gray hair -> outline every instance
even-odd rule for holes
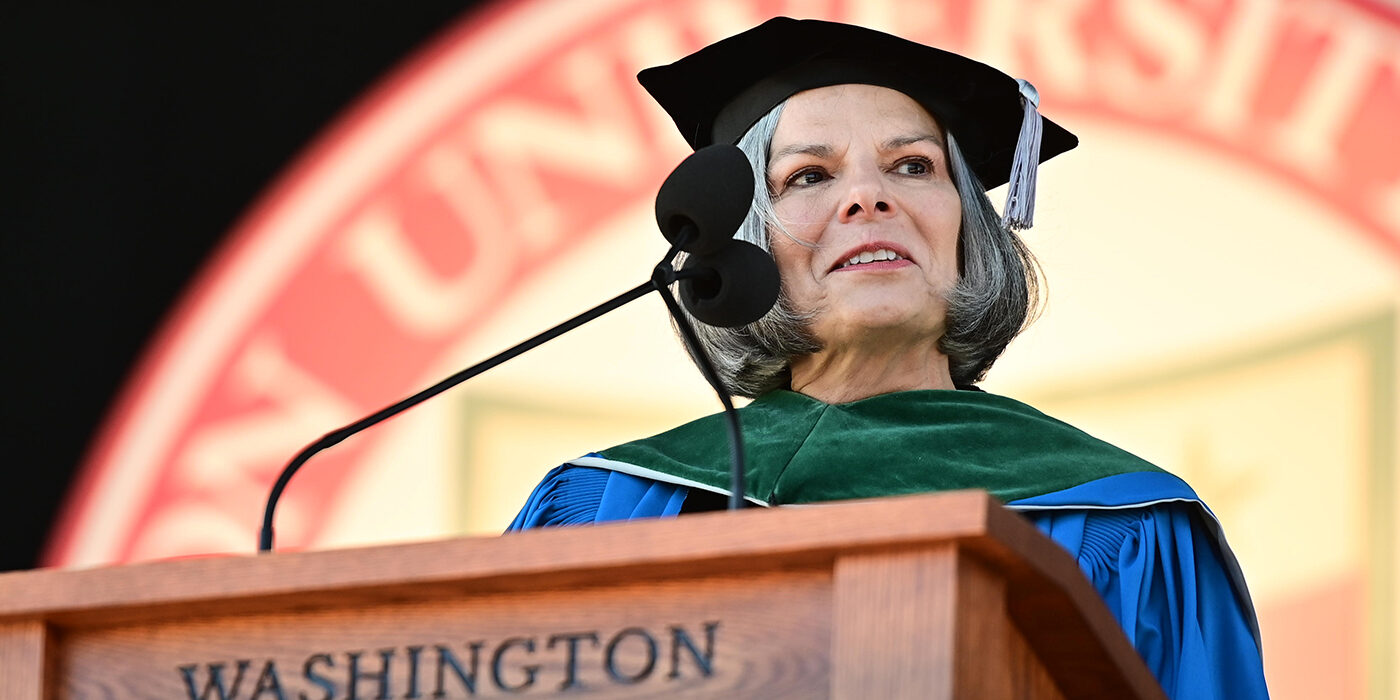
[[[980,381],[1011,340],[1029,324],[1039,300],[1039,267],[1023,240],[1004,227],[981,183],[964,160],[952,133],[946,133],[951,174],[962,204],[958,248],[960,281],[948,293],[944,335],[938,340],[940,352],[949,357],[950,371],[955,386],[966,387]],[[791,386],[790,358],[817,352],[822,346],[808,328],[810,316],[794,311],[784,288],[771,312],[756,322],[737,328],[715,327],[690,319],[726,388],[735,395],[752,397]],[[771,252],[770,235],[788,235],[775,213],[767,176],[769,150],[784,104],[779,104],[752,126],[737,144],[751,162],[756,176],[753,208],[734,236]]]

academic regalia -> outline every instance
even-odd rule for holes
[[[1215,517],[1183,480],[1013,399],[976,391],[914,391],[883,395],[833,406],[794,392],[776,390],[741,409],[747,459],[746,500],[768,506],[975,488],[986,490],[1022,514],[1075,557],[1157,679],[1171,698],[1266,698],[1256,618],[1242,576]],[[679,515],[690,500],[727,493],[729,457],[720,413],[651,437],[588,455],[551,471],[535,490],[509,530]]]
[[[1170,698],[1266,698],[1257,625],[1243,578],[1213,515],[1183,480],[1014,400],[975,391],[910,391],[831,406],[789,390],[765,393],[741,411],[747,462],[745,498],[764,507],[980,487],[1021,513],[1075,557]],[[825,86],[863,83],[897,90],[920,104],[957,142],[964,161],[984,188],[1008,185],[1001,226],[1008,235],[1032,225],[1038,165],[1076,146],[1075,135],[1039,113],[1035,87],[975,60],[870,29],[823,21],[776,18],[671,63],[644,70],[637,76],[693,148],[736,143],[758,120],[794,94]],[[674,516],[727,492],[729,460],[722,415],[704,418],[660,435],[588,455],[549,472],[509,529]]]

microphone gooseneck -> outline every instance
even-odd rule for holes
[[[731,475],[728,502],[728,510],[737,510],[745,507],[745,463],[742,432],[738,414],[732,403],[731,396],[718,375],[708,354],[703,348],[693,327],[666,286],[657,285],[657,289],[682,335],[683,340],[704,377],[716,393],[724,409],[730,446]],[[653,282],[671,270],[669,260],[657,265],[653,275]],[[686,276],[681,278],[682,285],[695,278]]]
[[[306,447],[293,458],[280,474],[271,491],[266,505],[259,537],[259,552],[269,552],[273,549],[274,535],[273,525],[276,506],[289,481],[305,462],[321,451],[337,444],[351,436],[419,404],[486,371],[653,291],[655,283],[648,281],[601,304],[485,360],[461,371],[413,395],[399,401],[355,422],[331,432]]]
[[[599,305],[353,423],[330,432],[301,450],[282,470],[268,495],[259,536],[258,552],[271,552],[274,545],[274,519],[276,507],[291,478],[313,455],[499,365],[653,291],[659,291],[704,379],[717,393],[726,413],[731,453],[730,509],[744,507],[744,454],[739,419],[728,392],[668,286],[678,282],[683,302],[696,318],[712,325],[740,326],[763,317],[777,297],[778,274],[771,258],[758,247],[731,238],[751,206],[753,177],[746,158],[735,146],[709,146],[686,159],[666,181],[657,200],[658,221],[672,246],[654,268],[650,280]],[[673,261],[682,250],[692,254],[680,271],[674,270]]]

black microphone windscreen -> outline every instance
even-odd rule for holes
[[[682,270],[712,270],[715,274],[683,279],[679,282],[679,293],[682,303],[695,318],[708,325],[722,327],[737,327],[756,321],[764,316],[776,302],[779,292],[779,277],[775,262],[769,254],[757,246],[744,241],[734,240],[727,245],[711,253],[692,255],[683,263]]]
[[[656,220],[663,234],[672,245],[680,244],[681,250],[699,254],[711,253],[725,246],[748,214],[754,195],[754,175],[751,165],[740,149],[730,144],[715,144],[701,149],[688,157],[670,174],[659,190],[656,200]],[[687,234],[690,240],[680,241]]]

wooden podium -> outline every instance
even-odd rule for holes
[[[604,698],[1162,698],[1162,693],[1070,556],[1024,521],[978,491],[730,513],[361,549],[167,561],[90,570],[22,572],[0,575],[0,693],[7,699],[110,698],[233,698],[248,699],[537,697]]]

